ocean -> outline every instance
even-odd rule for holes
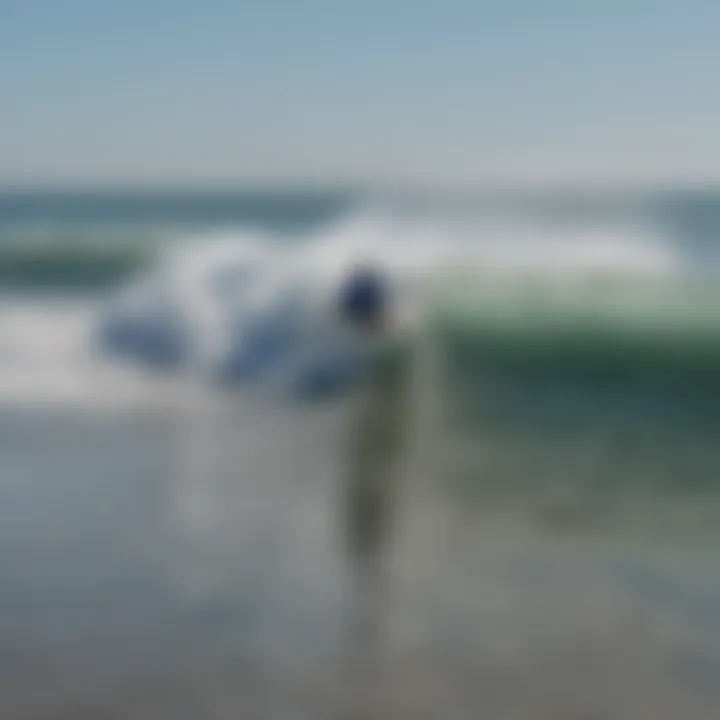
[[[0,698],[4,717],[301,717],[317,717],[357,698],[357,677],[340,662],[346,640],[347,570],[336,535],[344,414],[333,402],[309,406],[268,401],[171,373],[110,364],[92,346],[94,322],[120,286],[155,267],[195,268],[231,249],[299,263],[311,286],[347,257],[379,257],[406,282],[436,363],[426,381],[439,409],[400,498],[390,597],[383,609],[382,674],[360,696],[383,693],[386,717],[708,718],[720,714],[720,572],[715,558],[720,528],[720,403],[720,194],[708,191],[442,194],[343,190],[258,191],[6,191],[0,194]],[[192,337],[201,347],[210,335],[210,319]]]

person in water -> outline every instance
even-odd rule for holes
[[[388,279],[379,269],[369,264],[361,264],[352,271],[341,288],[339,300],[340,318],[370,351],[370,358],[358,384],[355,411],[351,421],[344,493],[344,516],[345,546],[348,556],[365,580],[379,582],[383,560],[387,557],[391,531],[393,526],[399,463],[404,454],[407,425],[410,375],[410,352],[399,331],[397,304]]]

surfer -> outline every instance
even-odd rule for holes
[[[340,489],[343,542],[350,582],[349,591],[346,655],[348,718],[384,717],[389,699],[387,642],[388,572],[394,530],[397,525],[397,504],[401,470],[406,470],[406,461],[412,455],[410,441],[411,417],[415,412],[415,366],[418,354],[406,333],[405,322],[401,321],[397,292],[381,269],[370,263],[362,263],[355,266],[342,284],[337,303],[341,322],[367,352],[361,375],[354,388],[346,450],[343,483]]]
[[[388,280],[379,269],[369,264],[360,264],[352,271],[341,288],[339,306],[341,318],[367,347],[370,352],[370,359],[358,387],[350,426],[345,485],[342,492],[344,545],[357,582],[359,594],[369,600],[368,593],[377,600],[393,524],[399,465],[404,453],[404,439],[407,423],[410,377],[410,347],[402,341],[398,326],[397,307]]]

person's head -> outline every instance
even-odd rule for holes
[[[341,318],[355,329],[365,333],[376,334],[382,332],[387,328],[390,312],[390,292],[386,278],[380,269],[368,263],[362,263],[354,267],[341,286],[339,298],[339,313]]]

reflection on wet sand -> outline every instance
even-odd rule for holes
[[[395,527],[365,554],[349,553],[348,499],[342,438],[348,436],[342,408],[291,409],[190,394],[186,403],[144,414],[103,416],[62,412],[0,412],[0,572],[0,715],[14,720],[187,718],[281,720],[301,718],[456,718],[706,720],[720,711],[720,586],[715,543],[703,538],[620,538],[541,532],[538,528],[480,514],[467,500],[448,495],[443,486],[403,481],[399,500],[387,516]]]
[[[299,657],[305,667],[330,667],[335,691],[324,700],[345,718],[373,718],[388,708],[383,695],[385,676],[386,625],[390,586],[390,557],[396,468],[386,458],[388,448],[371,448],[347,447],[353,440],[368,443],[348,426],[357,416],[347,404],[330,408],[295,408],[207,395],[201,388],[189,388],[175,420],[178,459],[176,515],[181,552],[175,578],[189,598],[205,607],[232,594],[234,588],[262,597],[251,631],[242,638],[242,653],[266,671],[255,682],[255,692],[267,712],[289,678],[296,674]],[[364,461],[351,467],[347,458],[362,452]],[[305,693],[313,693],[315,670],[310,672]],[[375,426],[374,417],[365,415],[365,434]],[[308,634],[312,616],[319,621]]]

